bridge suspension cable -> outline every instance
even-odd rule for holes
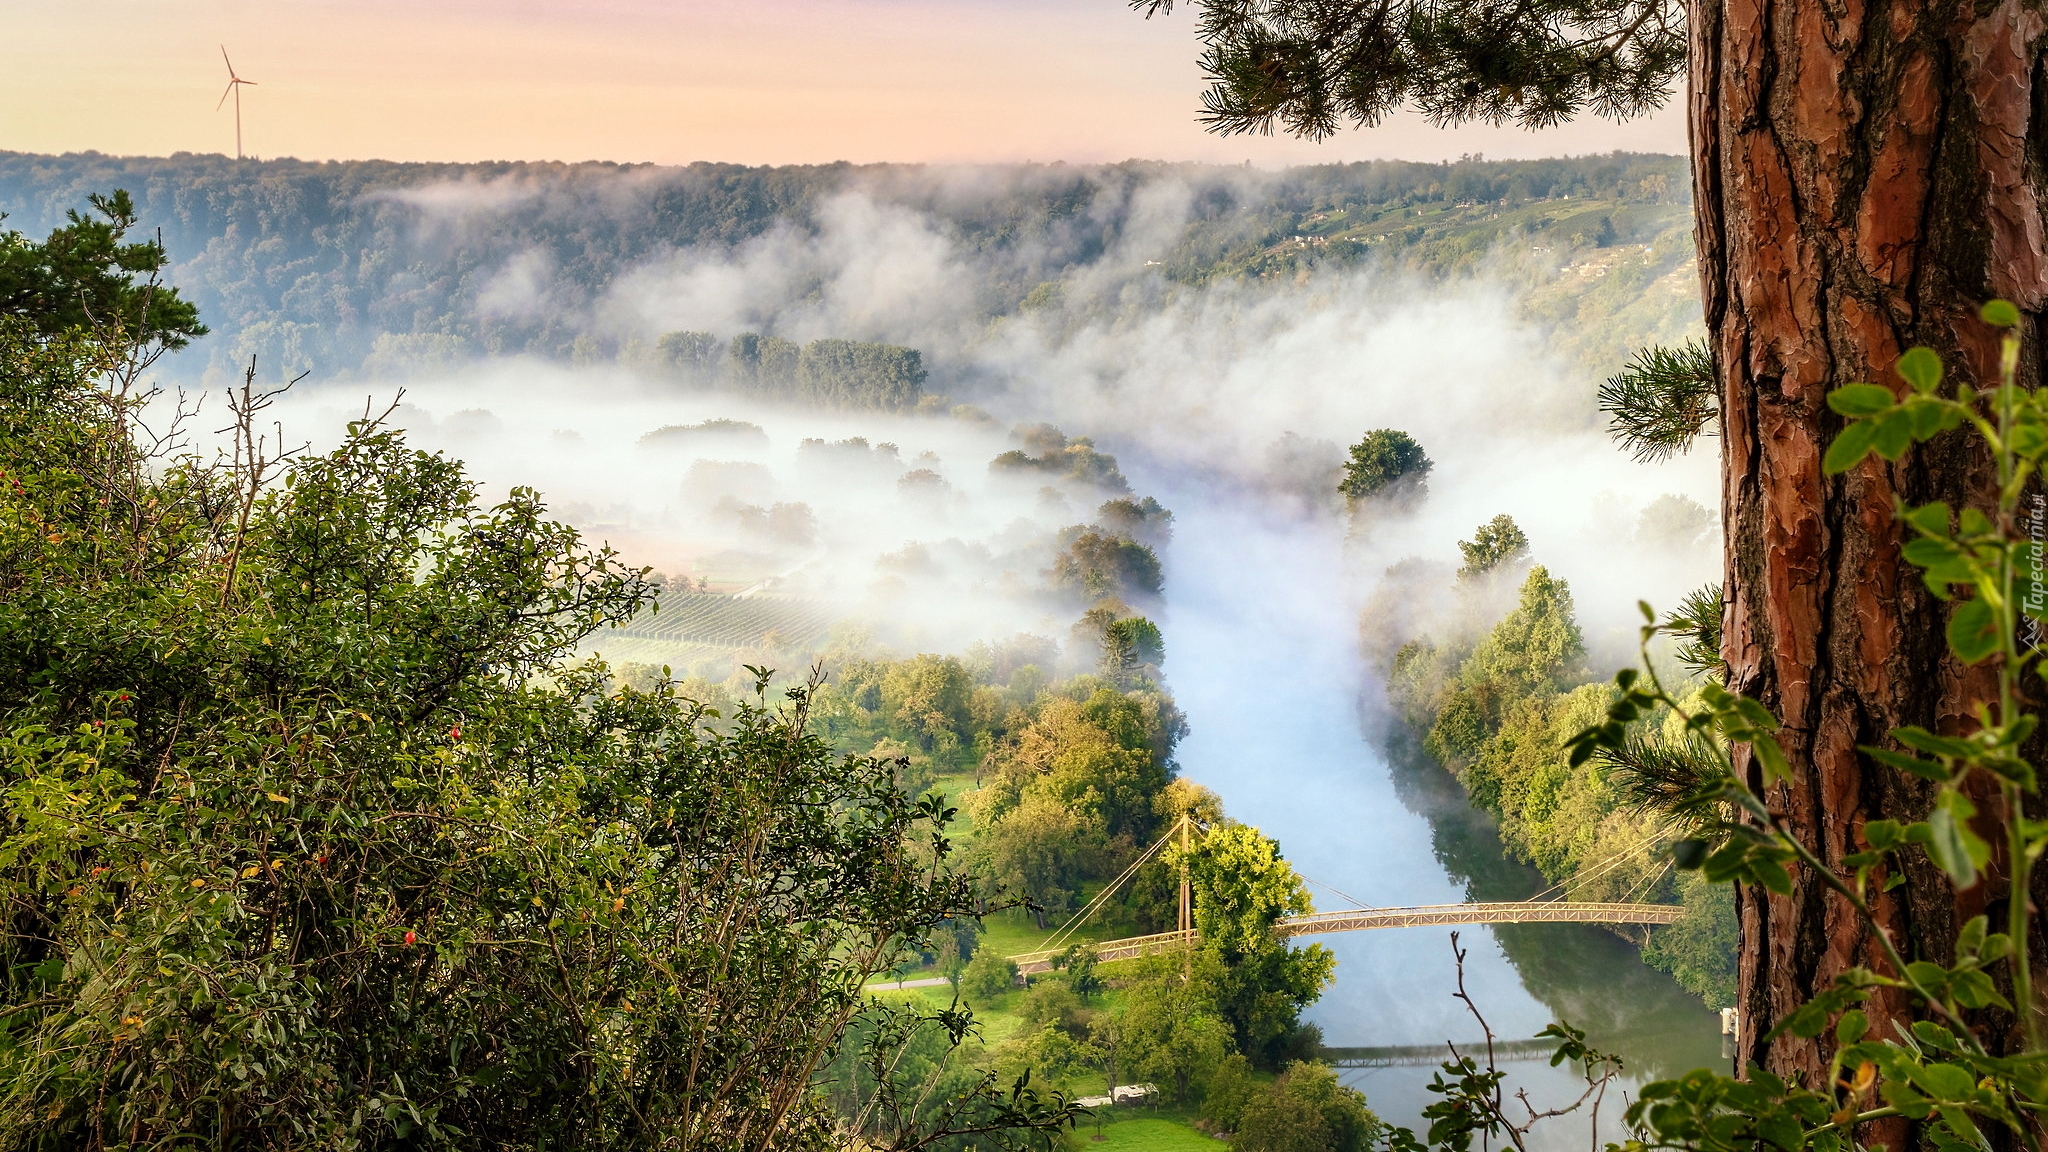
[[[1568,885],[1590,881],[1609,872],[1646,851],[1665,834],[1661,831],[1650,833],[1634,845],[1619,852],[1594,866],[1589,870],[1582,869],[1529,897],[1530,901],[1539,901],[1553,895],[1563,896]]]
[[[1035,952],[1044,952],[1053,950],[1104,906],[1112,895],[1128,880],[1177,833],[1182,832],[1184,824],[1195,824],[1190,815],[1183,814],[1181,818],[1137,858],[1117,877],[1107,884],[1083,910],[1045,940]]]
[[[1326,890],[1346,900],[1351,902],[1352,906],[1359,909],[1370,909],[1377,906],[1361,900],[1331,885],[1316,880],[1303,874],[1297,873],[1304,882]]]

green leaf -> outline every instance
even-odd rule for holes
[[[1975,957],[1982,947],[1988,931],[1988,916],[1980,914],[1970,919],[1959,932],[1957,940],[1957,954],[1962,957]]]
[[[2009,430],[2007,440],[2016,454],[2029,459],[2038,459],[2048,448],[2048,426],[2032,420],[2016,423]]]
[[[1965,971],[1955,973],[1951,982],[1952,993],[1958,1003],[1967,1008],[1977,1009],[1992,1006],[2010,1009],[2010,1003],[1998,993],[1990,976],[1982,971]]]
[[[1895,406],[1897,400],[1888,389],[1874,384],[1859,383],[1849,385],[1835,390],[1828,395],[1827,401],[1830,408],[1841,415],[1854,418],[1868,416],[1885,411]]]
[[[1835,1033],[1839,1043],[1847,1044],[1859,1041],[1866,1035],[1869,1029],[1868,1015],[1859,1009],[1850,1009],[1843,1014],[1837,1023]]]
[[[1864,837],[1873,849],[1880,851],[1890,851],[1904,842],[1901,825],[1895,820],[1873,820],[1866,822],[1863,828]]]
[[[1924,397],[1914,397],[1906,407],[1915,440],[1925,441],[1947,429],[1951,412],[1949,405],[1940,401]]]
[[[1760,764],[1767,782],[1789,781],[1792,775],[1789,763],[1777,741],[1768,735],[1758,735],[1751,742],[1752,750]]]
[[[1977,664],[2001,649],[2001,638],[1998,620],[1988,602],[1982,599],[1971,599],[1957,604],[1948,624],[1946,634],[1949,647],[1965,664]]]
[[[1927,961],[1914,961],[1907,964],[1907,974],[1916,984],[1937,996],[1942,995],[1948,985],[1949,971],[1940,965]],[[1943,1036],[1948,1036],[1948,1043],[1953,1044],[1953,1037],[1948,1035],[1945,1030],[1940,1030]],[[1915,1033],[1920,1032],[1916,1026]]]
[[[1919,777],[1940,783],[1944,783],[1951,779],[1951,772],[1938,763],[1907,755],[1869,746],[1859,746],[1859,751],[1879,762]]]
[[[1709,846],[1706,841],[1698,839],[1684,839],[1672,844],[1672,855],[1675,867],[1681,870],[1697,870],[1703,865],[1707,857]]]
[[[1899,376],[1921,393],[1929,393],[1939,386],[1943,373],[1943,364],[1938,354],[1926,347],[1914,347],[1904,352],[1896,363],[1895,368]]]
[[[1916,1085],[1933,1098],[1946,1101],[1962,1101],[1970,1098],[1976,1080],[1967,1069],[1953,1063],[1936,1063],[1923,1066],[1916,1070],[1912,1078]]]
[[[2012,940],[2009,935],[2002,933],[1994,933],[1987,936],[1978,954],[1980,960],[1985,963],[1994,963],[2010,954],[2012,949]]]
[[[1939,803],[1927,822],[1931,834],[1927,846],[1929,854],[1959,889],[1970,889],[1978,882],[1978,870],[1988,859],[1988,847],[1966,824],[1968,811],[1959,816],[1958,808],[1967,807],[1968,802],[1953,792],[1943,795],[1943,801],[1961,801],[1961,804],[1945,802]]]
[[[1809,1039],[1819,1036],[1827,1027],[1827,1013],[1824,1004],[1810,1000],[1782,1019],[1773,1030],[1773,1034],[1789,1033],[1799,1037]]]
[[[1771,1112],[1757,1119],[1757,1133],[1767,1143],[1786,1152],[1799,1152],[1805,1145],[1802,1135],[1801,1126],[1795,1118],[1783,1112]]]
[[[1906,511],[1902,517],[1905,521],[1919,532],[1929,536],[1947,537],[1951,523],[1951,509],[1945,502],[1937,501]]]
[[[1938,595],[1946,596],[1946,585],[1951,584],[1974,584],[1977,575],[1971,565],[1972,555],[1954,542],[1944,537],[1922,537],[1907,542],[1900,551],[1908,562],[1924,569],[1923,577],[1928,587]]]
[[[1759,702],[1748,697],[1736,697],[1733,707],[1736,713],[1752,727],[1767,732],[1776,730],[1780,725],[1779,719]]]
[[[1959,759],[1968,759],[1974,757],[1976,750],[1969,742],[1955,738],[1940,736],[1917,726],[1904,726],[1892,731],[1891,736],[1900,743],[1917,750],[1941,756]]]
[[[1856,465],[1868,454],[1874,445],[1876,430],[1870,422],[1858,421],[1845,427],[1828,448],[1823,461],[1823,472],[1830,475],[1841,473]]]
[[[1759,858],[1754,860],[1751,866],[1751,874],[1754,881],[1773,893],[1783,896],[1790,896],[1792,892],[1792,884],[1790,875],[1784,867],[1776,861],[1764,858]]]
[[[1732,841],[1707,857],[1702,865],[1703,876],[1710,882],[1719,883],[1735,879],[1741,874],[1748,853],[1745,845]]]
[[[1981,306],[1980,317],[1986,322],[2000,327],[2013,328],[2020,323],[2021,315],[2018,309],[2012,302],[2002,299],[1994,299]]]
[[[1958,1052],[1962,1047],[1953,1033],[1945,1027],[1930,1021],[1915,1021],[1910,1026],[1911,1033],[1924,1047],[1939,1052]],[[1940,988],[1945,982],[1946,972],[1935,965],[1922,962],[1909,965],[1909,970],[1922,967],[1933,969],[1935,974],[1932,980],[1915,977],[1922,984],[1932,988]]]
[[[1913,442],[1913,416],[1905,411],[1894,411],[1886,415],[1874,418],[1873,448],[1886,460],[1895,461],[1901,457]]]

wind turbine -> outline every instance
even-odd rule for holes
[[[242,79],[236,74],[223,44],[222,48],[223,58],[227,66],[229,78],[228,85],[216,107],[217,112],[225,104],[231,94],[234,98],[235,108],[237,151],[237,160],[243,159],[242,146],[241,113],[239,94],[239,87],[243,85],[253,85],[257,82]]]

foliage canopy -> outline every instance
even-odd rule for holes
[[[132,375],[138,340],[168,344],[202,331],[167,289],[150,294],[142,326],[72,322],[70,284],[102,284],[109,299],[137,301],[119,281],[162,257],[93,237],[81,267],[16,296],[0,322],[0,652],[0,954],[0,1146],[744,1148],[827,1146],[837,1137],[813,1077],[867,999],[862,985],[939,925],[981,908],[944,835],[951,810],[901,793],[893,762],[835,755],[809,728],[810,687],[715,716],[662,683],[621,689],[603,666],[562,663],[580,637],[631,614],[650,597],[642,575],[551,519],[529,489],[486,507],[455,461],[416,451],[367,418],[332,452],[276,459],[251,435],[264,395],[240,392],[234,454],[218,460],[146,447]],[[946,1122],[1028,1135],[1063,1123],[1064,1107],[971,1084]],[[48,253],[13,261],[32,270],[62,263]]]

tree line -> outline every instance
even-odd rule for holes
[[[664,374],[693,386],[723,388],[746,395],[832,407],[895,411],[918,410],[928,398],[943,406],[943,399],[925,397],[922,389],[928,376],[920,350],[887,344],[823,338],[801,345],[776,336],[742,332],[725,341],[709,331],[677,331],[662,335],[655,344],[655,363]]]
[[[201,354],[214,374],[231,377],[252,354],[290,374],[313,367],[323,376],[429,370],[474,356],[524,354],[576,364],[653,359],[655,333],[634,336],[591,322],[597,304],[631,271],[689,248],[724,252],[782,226],[815,233],[820,206],[853,189],[924,214],[989,275],[977,306],[986,318],[1015,314],[1056,289],[1063,275],[1112,251],[1129,226],[1133,192],[1154,180],[1184,180],[1198,191],[1184,233],[1160,259],[1168,277],[1193,284],[1318,224],[1310,218],[1413,204],[1621,197],[1648,204],[1683,196],[1683,166],[1675,158],[1626,154],[1538,161],[1372,162],[1299,168],[1268,174],[1196,164],[1022,165],[1004,169],[976,195],[964,198],[912,165],[743,166],[702,163],[675,168],[610,164],[243,161],[184,153],[162,158],[0,153],[0,207],[18,228],[52,229],[91,192],[129,188],[138,213],[163,230],[168,272],[221,335]]]

